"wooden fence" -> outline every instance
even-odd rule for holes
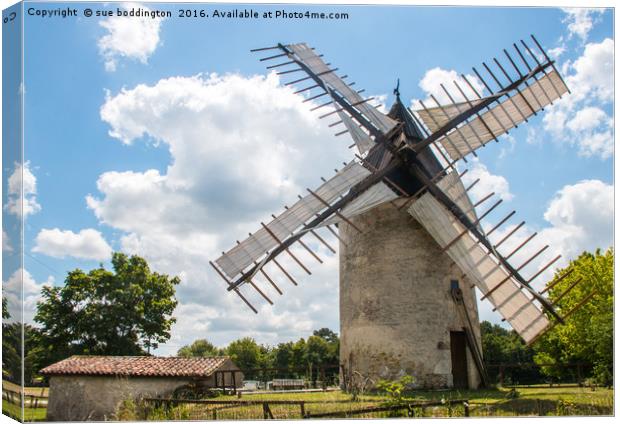
[[[48,397],[46,396],[29,394],[25,394],[20,391],[16,391],[8,389],[3,387],[2,392],[2,398],[8,402],[15,405],[22,406],[22,399],[26,408],[33,408],[46,407],[48,402]]]
[[[465,399],[459,399],[457,400],[429,401],[417,402],[405,402],[392,405],[388,405],[372,407],[360,408],[352,410],[337,411],[322,413],[306,414],[302,417],[307,418],[345,418],[354,417],[357,415],[370,414],[380,412],[386,412],[407,410],[407,415],[410,417],[415,417],[415,409],[418,409],[422,410],[427,407],[435,407],[437,406],[449,408],[449,416],[451,416],[451,407],[458,405],[462,405],[464,409],[464,416],[469,418],[469,400]]]
[[[409,417],[416,416],[415,410],[420,409],[420,416],[426,407],[443,407],[448,409],[448,416],[452,416],[452,408],[456,406],[462,406],[464,416],[469,417],[469,401],[465,399],[434,401],[406,402],[386,405],[382,404],[374,405],[352,409],[343,409],[326,412],[310,412],[306,409],[311,405],[314,406],[334,404],[354,404],[349,400],[309,400],[303,401],[299,400],[190,400],[166,398],[146,398],[142,400],[154,406],[169,409],[183,405],[192,405],[213,406],[213,408],[203,411],[203,416],[192,418],[217,420],[221,419],[230,419],[230,417],[222,417],[221,412],[229,412],[232,408],[253,407],[261,406],[252,415],[244,418],[249,419],[260,419],[262,414],[262,419],[321,418],[346,418],[364,415],[372,415],[384,412],[394,412],[406,410]],[[297,407],[300,415],[276,416],[273,411],[274,407],[283,405]]]

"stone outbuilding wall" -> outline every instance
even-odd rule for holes
[[[339,234],[344,243],[340,243],[340,322],[341,326],[340,357],[343,380],[371,385],[381,379],[397,379],[404,375],[412,375],[416,386],[428,388],[445,388],[454,386],[452,370],[451,345],[451,331],[460,332],[466,325],[451,295],[451,281],[457,279],[474,329],[474,335],[481,351],[480,331],[475,292],[470,282],[461,278],[462,273],[425,230],[405,209],[397,210],[392,204],[384,204],[350,220],[364,232],[359,232],[346,223],[339,223]],[[470,351],[466,348],[467,383],[470,388],[477,388],[481,380]]]
[[[167,377],[121,377],[99,376],[83,376],[54,376],[50,378],[50,396],[47,411],[47,421],[99,421],[114,420],[117,409],[124,400],[142,397],[167,397],[177,388],[190,382],[189,378],[183,379]]]
[[[170,397],[177,388],[192,383],[198,386],[210,388],[221,387],[242,387],[244,375],[229,357],[195,358],[158,357],[86,356],[73,356],[41,370],[42,374],[48,376],[50,385],[47,412],[47,421],[96,421],[115,420],[118,409],[123,401],[151,397]]]

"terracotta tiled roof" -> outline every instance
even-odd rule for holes
[[[207,377],[223,366],[229,357],[192,358],[172,357],[132,356],[73,356],[49,366],[41,370],[41,374],[48,375],[103,375],[126,376],[173,377]]]

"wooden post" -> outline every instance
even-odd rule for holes
[[[300,401],[300,407],[301,417],[304,418],[305,418],[305,403],[304,401]]]
[[[214,421],[217,420],[217,410],[215,407],[212,412],[212,418]]]
[[[469,417],[470,416],[469,403],[467,399],[464,403],[463,401],[464,409],[464,415],[465,417]]]
[[[274,417],[271,411],[267,402],[263,402],[263,409],[264,419],[274,419]]]

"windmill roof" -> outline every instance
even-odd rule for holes
[[[404,127],[405,133],[409,139],[423,139],[424,137],[420,132],[411,115],[404,104],[400,101],[400,96],[396,96],[396,100],[389,111],[388,116],[399,121],[405,123]]]
[[[223,366],[226,362],[230,362],[230,358],[225,356],[217,357],[198,357],[194,358],[174,357],[134,356],[83,356],[75,355],[42,369],[41,374],[49,376],[56,375],[95,375],[157,377],[207,377]]]
[[[396,99],[388,114],[392,118],[404,123],[404,132],[408,139],[414,144],[426,138],[419,126],[415,121],[410,111],[402,102],[398,93]],[[432,152],[427,148],[417,154],[418,158],[432,175],[435,175],[441,171],[443,167]],[[397,183],[404,187],[409,179],[408,176],[404,178],[396,175],[390,176],[390,178],[398,179]],[[417,191],[422,187],[419,184],[407,187],[404,189],[413,189],[413,192]]]

